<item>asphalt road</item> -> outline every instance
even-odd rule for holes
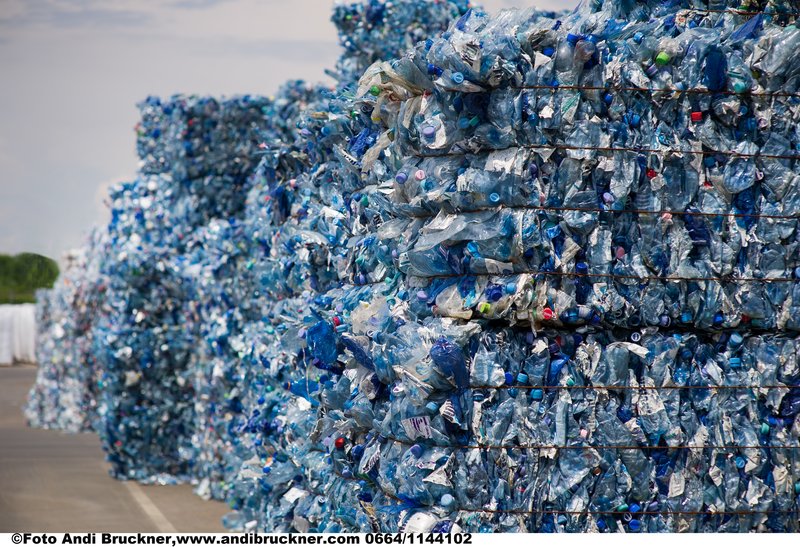
[[[0,367],[0,532],[84,532],[222,532],[221,517],[229,510],[223,503],[203,500],[194,495],[190,485],[166,486],[147,486],[114,480],[109,476],[98,438],[93,434],[66,434],[58,431],[36,430],[27,427],[21,409],[37,372],[35,367]]]

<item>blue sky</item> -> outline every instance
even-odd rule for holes
[[[170,95],[176,92],[219,95],[252,94],[270,95],[285,79],[325,80],[323,69],[332,67],[338,54],[337,36],[329,18],[333,0],[0,0],[0,132],[0,254],[33,251],[57,258],[65,251],[81,244],[89,227],[106,219],[103,201],[109,184],[133,178],[137,165],[134,129],[137,119],[136,103],[149,95]],[[505,7],[572,8],[577,0],[485,0],[480,3],[492,12]]]

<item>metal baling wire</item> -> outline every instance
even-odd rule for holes
[[[541,509],[537,510],[469,508],[455,508],[451,512],[491,513],[496,514],[518,514],[529,515],[538,514],[593,515],[624,515],[629,513],[637,515],[663,516],[678,515],[711,516],[739,516],[761,514],[792,514],[800,512],[800,508],[785,510],[728,511],[639,511],[632,513],[628,510],[611,509],[607,510],[585,510],[581,511],[571,510]],[[334,471],[337,476],[343,480],[357,482],[368,480],[378,487],[385,496],[401,503],[408,502],[385,490],[377,483],[371,479],[354,476],[346,477],[338,471]]]
[[[572,277],[614,279],[625,279],[633,281],[678,281],[701,282],[712,282],[717,281],[727,283],[737,283],[741,282],[748,283],[800,282],[800,279],[796,279],[780,277],[770,278],[771,277],[757,278],[752,277],[736,278],[711,277],[643,276],[617,274],[591,273],[582,274],[575,272],[557,272],[525,270],[505,273],[461,273],[430,275],[430,276],[409,275],[409,277],[420,279],[444,279],[478,277],[482,278],[489,277],[510,277],[522,275],[561,277]],[[387,283],[388,278],[378,281],[373,281],[362,283],[344,282],[340,285],[359,286],[369,286]]]
[[[714,91],[702,88],[690,88],[686,89],[672,88],[662,88],[630,87],[626,86],[616,87],[612,86],[607,87],[603,86],[560,85],[532,85],[508,86],[513,89],[530,90],[548,90],[554,92],[561,90],[579,90],[596,91],[619,92],[645,92],[653,94],[659,93],[694,94],[730,95],[741,96],[766,97],[800,97],[800,93],[792,92],[771,92],[767,91],[761,92],[746,91],[742,92],[730,91],[726,90]]]

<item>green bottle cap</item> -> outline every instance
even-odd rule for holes
[[[657,55],[655,59],[656,64],[660,66],[664,66],[669,63],[670,59],[670,55],[664,51],[660,51]]]

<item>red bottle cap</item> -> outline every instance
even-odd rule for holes
[[[650,168],[646,170],[646,176],[651,179],[655,178],[657,175],[657,173],[654,169]]]
[[[703,113],[701,112],[692,112],[691,114],[691,118],[692,122],[701,122],[703,118]]]
[[[343,449],[345,445],[345,439],[342,437],[340,437],[335,440],[335,448],[339,450]]]
[[[544,320],[548,321],[554,318],[554,311],[549,308],[544,308],[542,312],[542,316]]]

